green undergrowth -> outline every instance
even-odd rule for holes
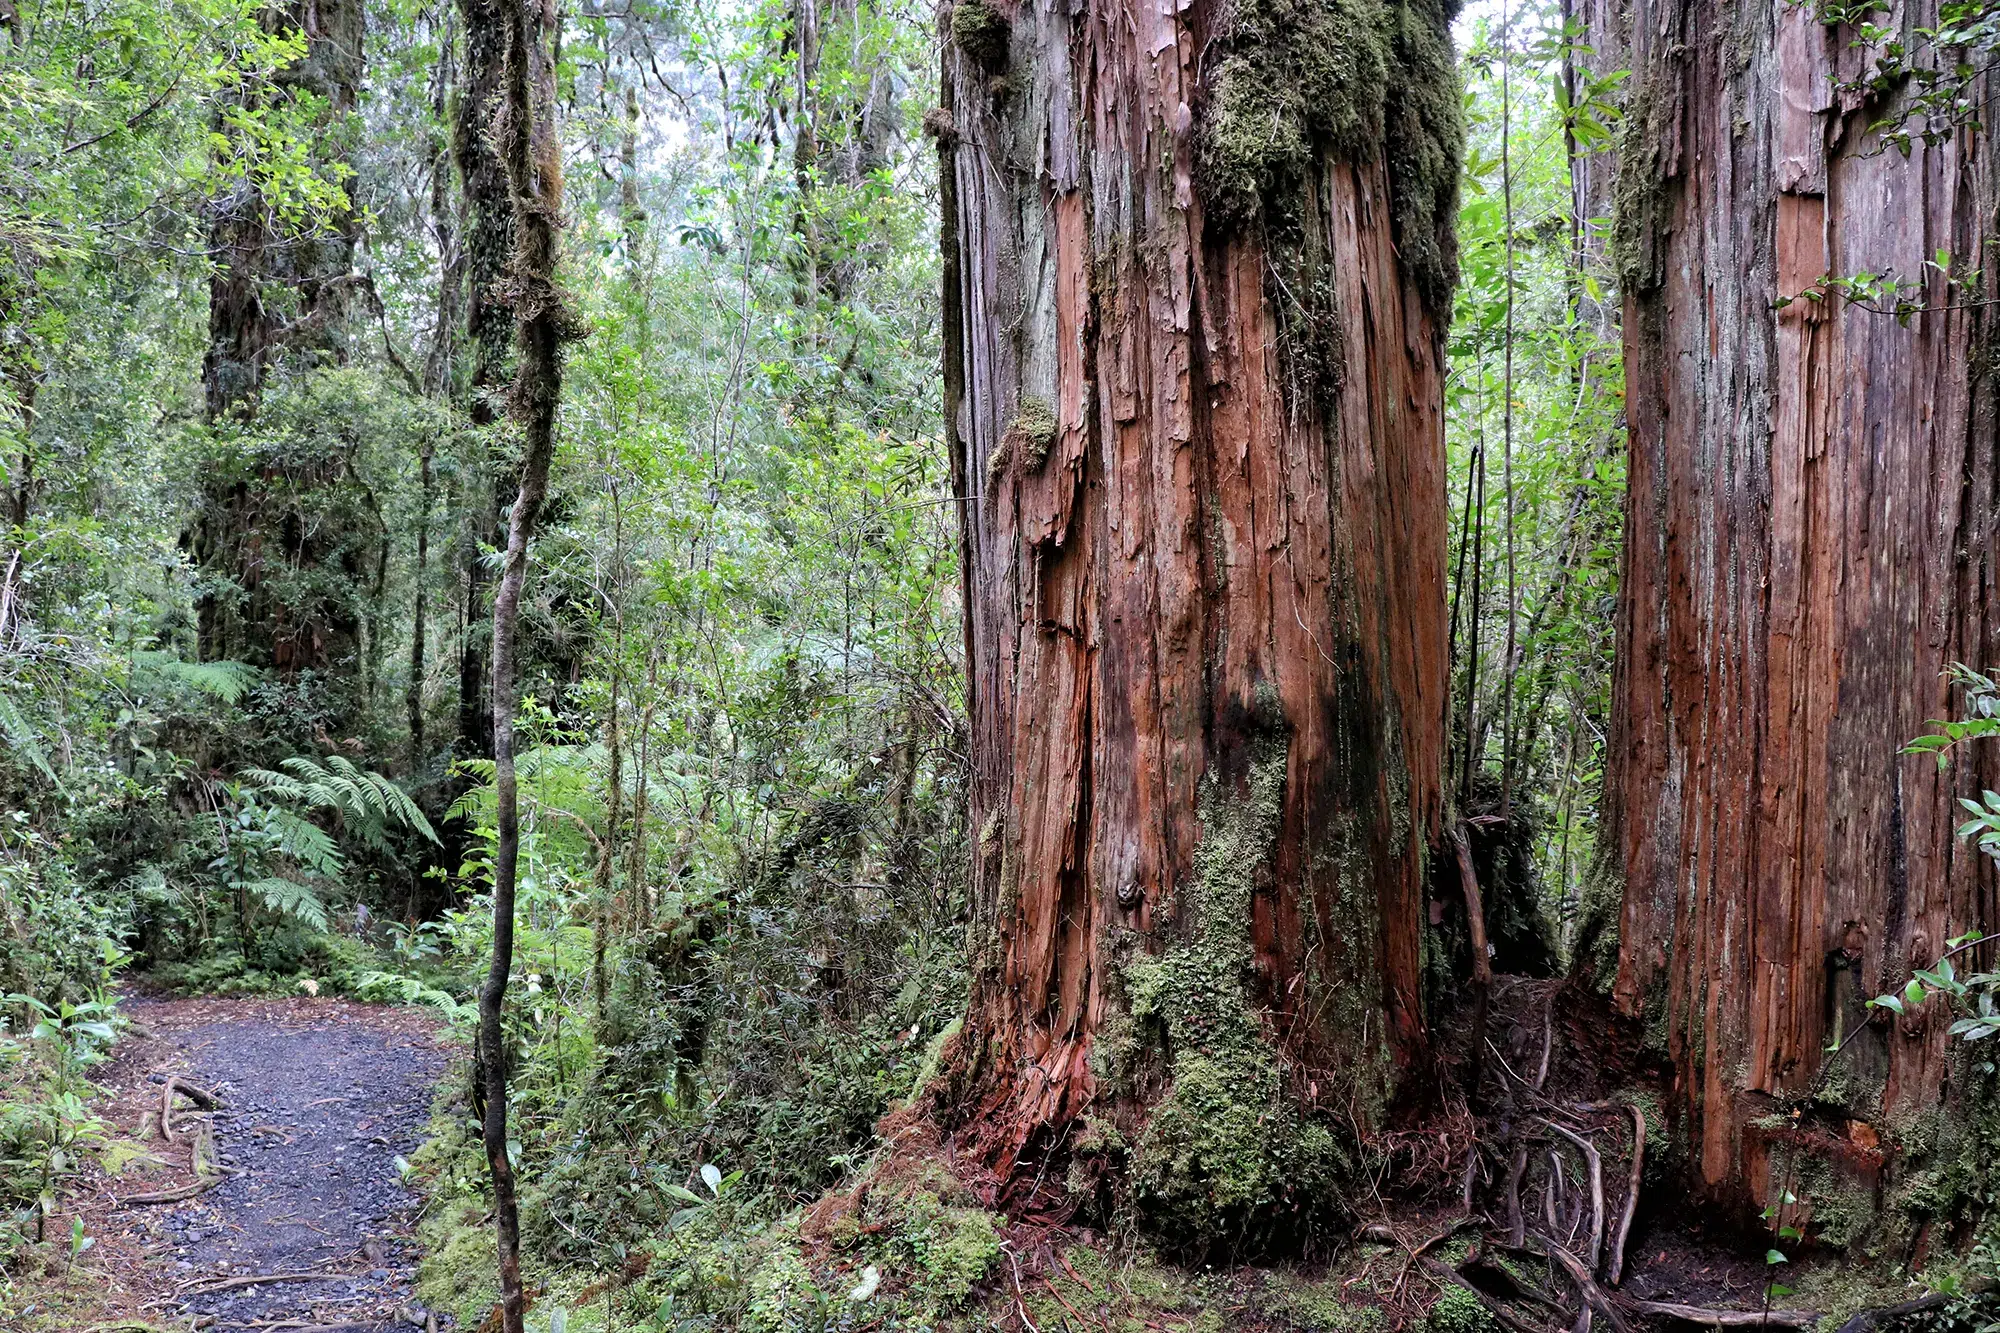
[[[157,964],[144,974],[144,982],[181,995],[256,996],[318,995],[348,997],[376,1003],[422,1004],[448,1011],[456,1010],[459,995],[470,995],[471,978],[433,963],[421,964],[374,945],[347,937],[290,927],[263,941],[253,959],[234,949],[205,954],[192,959]]]

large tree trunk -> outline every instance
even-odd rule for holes
[[[928,119],[943,148],[947,418],[961,503],[973,770],[975,982],[950,1089],[962,1141],[1010,1182],[1001,1201],[1030,1207],[1040,1165],[1071,1151],[1171,1238],[1196,1243],[1320,1206],[1341,1157],[1339,1129],[1379,1126],[1401,1075],[1427,1052],[1419,979],[1422,884],[1440,825],[1446,691],[1441,331],[1453,278],[1450,236],[1460,141],[1457,82],[1442,8],[1425,0],[1374,6],[1288,1],[1004,6],[962,0],[946,17],[945,106]]]
[[[1834,84],[1865,72],[1855,29],[1819,25],[1811,5],[1645,0],[1629,5],[1634,77],[1618,194],[1631,459],[1612,740],[1605,796],[1610,871],[1603,914],[1620,913],[1614,960],[1608,929],[1586,939],[1585,959],[1669,1057],[1698,1179],[1733,1202],[1761,1207],[1792,1184],[1818,1238],[1838,1245],[1861,1239],[1883,1203],[1884,1173],[1916,1170],[1926,1152],[1950,1154],[1946,1018],[1939,1004],[1893,1023],[1880,1013],[1830,1068],[1823,1049],[1871,1021],[1864,1002],[1937,958],[1948,935],[1996,921],[1991,869],[1953,837],[1955,795],[1979,783],[1898,749],[1955,706],[1940,673],[1949,662],[1994,659],[1996,456],[1988,373],[1994,180],[1985,135],[1965,130],[1903,156],[1867,128],[1894,107],[1841,94]],[[1940,248],[1965,272],[1988,266],[1975,291],[1954,292],[1933,272],[1907,325],[1821,289],[1822,277],[1889,273],[1915,280]],[[1786,1125],[1779,1099],[1817,1091],[1804,1119]],[[1904,25],[1931,22],[1935,4],[1906,8]]]

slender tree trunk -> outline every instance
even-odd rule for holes
[[[483,1140],[493,1184],[503,1333],[522,1333],[525,1307],[520,1271],[519,1226],[514,1174],[507,1150],[508,1077],[502,1013],[512,962],[519,849],[518,797],[514,750],[515,642],[530,545],[547,490],[561,389],[561,349],[574,327],[557,280],[562,184],[551,40],[555,24],[554,7],[543,0],[500,0],[477,21],[499,23],[500,33],[475,34],[473,16],[468,14],[468,41],[497,40],[504,53],[502,92],[491,134],[502,147],[512,205],[514,246],[509,275],[520,355],[511,401],[523,438],[519,492],[511,510],[505,556],[493,617],[492,725],[496,799],[493,957],[479,996],[479,1046],[485,1095]]]
[[[513,331],[513,317],[506,300],[505,282],[514,245],[515,221],[506,167],[493,133],[502,105],[505,50],[502,9],[507,0],[457,0],[465,35],[453,148],[459,171],[464,213],[459,232],[465,286],[466,382],[468,412],[475,427],[490,427],[500,419]],[[460,561],[466,625],[478,625],[483,618],[490,577],[480,551],[483,545],[505,546],[507,518],[501,507],[511,467],[474,468],[464,495]],[[458,733],[460,751],[470,755],[489,754],[491,745],[488,646],[479,634],[468,632],[460,649]]]
[[[1457,76],[1441,7],[1419,0],[1385,6],[1382,27],[1321,15],[1303,32],[1260,3],[995,5],[963,0],[946,15],[945,105],[929,122],[943,149],[947,421],[963,521],[976,932],[971,1006],[940,1097],[963,1146],[1003,1177],[1002,1204],[1028,1205],[1061,1155],[1129,1190],[1147,1224],[1177,1243],[1251,1237],[1327,1206],[1340,1170],[1336,1134],[1383,1121],[1402,1074],[1426,1054],[1418,949],[1427,858],[1439,839],[1446,693],[1441,333],[1455,266],[1450,247],[1461,133]]]
[[[1948,1150],[1948,1016],[1940,1003],[1893,1021],[1864,1004],[1938,956],[1948,935],[1997,922],[1992,866],[1953,838],[1956,796],[1979,788],[1976,775],[1898,750],[1955,705],[1940,674],[1949,662],[1991,663],[1996,651],[1996,448],[1990,374],[1996,186],[1985,132],[1967,128],[1903,155],[1868,128],[1897,106],[1836,89],[1868,72],[1855,29],[1822,25],[1809,5],[1716,6],[1688,0],[1636,0],[1608,20],[1607,45],[1630,23],[1634,80],[1617,197],[1631,452],[1611,738],[1604,798],[1607,837],[1598,912],[1578,943],[1584,961],[1665,1049],[1700,1184],[1754,1212],[1783,1188],[1775,1160],[1797,1153],[1810,1234],[1835,1246],[1867,1240],[1890,1190]],[[1917,279],[1940,248],[1962,274],[1985,267],[1969,292],[1925,275],[1922,312],[1904,321],[1845,302],[1821,280],[1865,272]],[[1797,1122],[1780,1115],[1785,1099],[1814,1087],[1830,1037],[1870,1023]],[[1898,10],[1908,49],[1931,61],[1912,28],[1935,21],[1935,3]]]
[[[435,502],[435,477],[433,440],[427,432],[420,448],[420,507],[415,541],[412,619],[409,676],[405,692],[405,704],[409,742],[409,763],[413,775],[421,770],[427,758],[422,690],[427,667],[428,577],[429,532]]]

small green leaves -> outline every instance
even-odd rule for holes
[[[1788,1263],[1789,1259],[1784,1253],[1776,1249],[1768,1249],[1765,1258],[1767,1265],[1775,1265]]]

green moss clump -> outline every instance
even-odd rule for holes
[[[1392,206],[1400,258],[1434,313],[1446,313],[1456,277],[1455,219],[1464,130],[1459,80],[1449,32],[1448,6],[1440,0],[1238,0],[1197,147],[1210,213],[1225,224],[1264,220],[1287,225],[1299,211],[1292,203],[1325,153],[1365,162],[1384,152],[1392,184]]]
[[[1429,1333],[1492,1333],[1498,1326],[1491,1312],[1472,1293],[1457,1285],[1446,1287],[1428,1313],[1426,1324]]]
[[[953,39],[966,55],[983,65],[993,69],[1004,66],[1008,59],[1009,25],[1007,19],[986,0],[962,0],[952,10],[950,24]]]
[[[1352,1273],[1335,1270],[1313,1280],[1294,1273],[1275,1272],[1268,1275],[1255,1304],[1260,1314],[1283,1321],[1286,1325],[1328,1333],[1382,1333],[1388,1322],[1385,1310],[1377,1304],[1355,1302],[1350,1285],[1364,1275],[1359,1272]],[[1358,1287],[1365,1294],[1373,1289],[1363,1280]]]
[[[1058,423],[1053,408],[1039,398],[1023,396],[1018,414],[1006,434],[1005,441],[1010,444],[1025,470],[1034,471],[1045,462],[1058,432]]]
[[[1197,1246],[1241,1231],[1256,1218],[1276,1211],[1307,1212],[1323,1208],[1352,1164],[1329,1128],[1307,1116],[1288,1093],[1279,1058],[1251,1001],[1252,952],[1248,933],[1257,869],[1268,861],[1282,822],[1286,745],[1275,697],[1259,700],[1257,727],[1245,794],[1235,795],[1211,774],[1202,792],[1202,836],[1193,879],[1182,895],[1190,933],[1161,957],[1131,963],[1125,976],[1133,1019],[1163,1028],[1172,1079],[1134,1148],[1131,1173],[1135,1200],[1148,1224],[1170,1243]]]
[[[442,1207],[427,1210],[417,1229],[417,1238],[423,1254],[416,1283],[417,1295],[427,1309],[453,1315],[461,1328],[477,1328],[499,1300],[496,1241],[492,1227],[484,1222],[484,1208],[471,1198],[459,1198]]]
[[[923,1311],[933,1314],[959,1308],[987,1275],[999,1255],[1002,1239],[993,1214],[981,1209],[945,1204],[934,1195],[920,1194],[910,1198],[895,1233],[897,1246],[906,1251],[915,1273],[912,1294]]]

